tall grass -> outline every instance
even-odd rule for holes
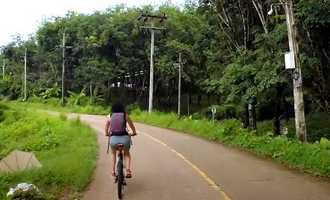
[[[132,113],[132,119],[140,122],[161,127],[173,129],[198,136],[203,138],[243,149],[264,157],[269,157],[289,167],[294,168],[317,175],[326,177],[330,177],[330,141],[324,138],[319,141],[312,144],[308,143],[300,143],[299,141],[281,136],[277,137],[272,136],[271,132],[259,136],[254,133],[242,128],[241,123],[236,120],[225,120],[221,122],[214,123],[207,120],[195,120],[188,118],[183,118],[179,119],[176,114],[167,114],[158,112],[154,112],[150,114],[137,110]]]
[[[63,106],[60,103],[59,99],[53,98],[43,102],[39,100],[33,100],[26,102],[11,101],[11,104],[14,104],[24,106],[31,108],[40,109],[50,110],[63,112],[82,113],[87,114],[91,114],[104,115],[109,114],[110,110],[110,106],[90,105],[71,105],[67,104]]]
[[[57,199],[63,196],[70,196],[73,198],[79,194],[89,182],[96,163],[97,147],[96,136],[90,128],[80,123],[80,120],[69,121],[64,117],[58,117],[50,116],[45,113],[37,111],[31,108],[27,109],[20,105],[15,104],[4,110],[4,119],[0,124],[0,158],[4,157],[10,152],[15,149],[34,152],[42,164],[42,168],[28,171],[8,174],[0,173],[0,199],[6,199],[5,195],[8,191],[9,187],[12,187],[21,182],[27,182],[32,183],[39,187],[46,195],[46,199]]]

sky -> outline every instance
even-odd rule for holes
[[[42,21],[53,16],[64,16],[69,11],[74,11],[86,14],[92,13],[95,11],[101,11],[107,8],[122,4],[124,4],[130,7],[137,7],[148,4],[156,6],[168,1],[166,0],[1,0],[0,9],[0,46],[5,45],[12,41],[13,37],[19,34],[25,41],[31,34],[35,33]],[[179,6],[184,4],[185,0],[172,0],[171,3]]]

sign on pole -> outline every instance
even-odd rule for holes
[[[295,69],[295,62],[294,53],[292,52],[287,52],[285,55],[285,68],[288,69]]]
[[[213,122],[215,119],[215,115],[217,111],[216,107],[214,106],[213,105],[211,109],[212,114],[212,118]]]

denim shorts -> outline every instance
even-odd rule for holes
[[[122,136],[111,136],[110,139],[110,145],[112,150],[115,150],[116,149],[116,145],[119,144],[123,144],[125,150],[129,150],[131,145],[131,140],[130,136],[126,135]]]

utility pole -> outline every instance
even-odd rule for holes
[[[187,113],[189,117],[190,115],[190,96],[188,93],[187,98]]]
[[[306,142],[307,138],[304,107],[303,90],[303,85],[301,68],[299,56],[299,48],[297,40],[298,33],[297,28],[297,24],[295,23],[293,9],[293,0],[287,0],[284,4],[287,22],[289,43],[290,51],[293,52],[293,59],[294,59],[293,63],[295,63],[295,67],[293,75],[294,104],[295,112],[295,118],[296,132],[297,138],[301,141]]]
[[[296,135],[299,140],[303,142],[307,141],[306,125],[305,118],[304,104],[303,93],[303,85],[302,74],[299,56],[299,47],[297,39],[298,36],[297,25],[295,22],[293,8],[293,0],[280,0],[280,3],[274,4],[271,5],[271,9],[268,13],[268,15],[272,15],[274,11],[273,7],[276,6],[282,5],[284,8],[286,16],[287,27],[288,31],[288,36],[290,52],[288,56],[288,59],[290,67],[287,68],[293,69],[293,85],[294,101],[295,119]]]
[[[89,86],[90,100],[90,104],[93,104],[93,88],[92,81],[90,81]]]
[[[153,58],[154,54],[154,38],[155,30],[152,28],[151,27],[151,42],[150,59],[150,66],[149,89],[149,97],[148,112],[150,113],[152,112],[153,104],[153,95],[154,71],[154,62]],[[153,28],[154,27],[153,23],[152,22],[152,26]]]
[[[61,104],[64,105],[64,88],[65,90],[64,86],[65,70],[65,49],[66,49],[65,45],[66,41],[65,42],[66,38],[65,31],[63,32],[62,45],[62,89],[61,93],[62,91],[61,100]]]
[[[181,75],[182,71],[182,55],[183,54],[179,53],[179,66],[178,64],[179,70],[178,68],[179,73],[177,74],[179,74],[178,83],[178,116],[180,116],[181,112],[181,79],[182,73]]]
[[[154,49],[155,31],[158,30],[164,30],[164,28],[159,27],[155,27],[154,22],[154,20],[158,19],[160,23],[167,19],[166,15],[165,14],[161,15],[155,15],[145,14],[141,14],[141,16],[137,19],[139,20],[143,20],[144,22],[148,22],[146,21],[151,20],[151,26],[143,26],[140,28],[149,29],[151,32],[151,40],[150,59],[150,64],[149,91],[149,95],[148,112],[151,113],[153,108],[153,95],[154,75]]]
[[[27,48],[25,48],[24,63],[24,97],[23,101],[26,101],[27,99]]]
[[[3,81],[5,78],[5,68],[6,62],[5,64],[5,59],[3,59],[3,64],[2,69]]]

